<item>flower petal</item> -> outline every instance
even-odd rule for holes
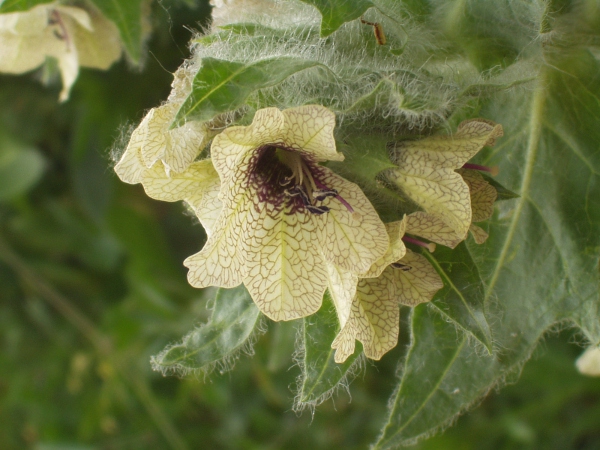
[[[228,288],[238,286],[246,276],[244,259],[248,257],[249,250],[247,241],[254,218],[251,213],[255,212],[253,199],[243,190],[239,188],[232,192],[214,224],[213,232],[209,237],[205,245],[201,251],[189,257],[184,261],[184,265],[190,269],[188,273],[188,280],[191,285],[197,287],[218,286]]]
[[[190,121],[182,126],[169,131],[169,135],[168,144],[165,150],[163,160],[166,165],[172,170],[176,172],[182,172],[191,164],[208,142],[208,134],[204,124],[197,121]]]
[[[285,117],[285,129],[283,134],[286,145],[293,149],[300,150],[311,155],[318,161],[343,161],[344,155],[336,151],[336,146],[333,134],[333,130],[335,126],[335,115],[332,111],[321,105],[306,105],[300,107],[287,109],[282,112]]]
[[[119,161],[115,166],[114,169],[119,178],[125,183],[134,184],[140,183],[142,178],[142,174],[146,168],[141,157],[141,146],[145,138],[145,130],[139,127],[132,133],[130,140],[126,149]]]
[[[389,241],[385,227],[370,202],[358,186],[340,177],[325,167],[320,167],[323,175],[321,179],[328,188],[336,189],[345,202],[350,205],[353,211],[349,211],[343,203],[335,197],[328,197],[323,202],[323,206],[330,208],[329,212],[319,217],[324,225],[320,231],[320,240],[326,260],[338,266],[343,269],[357,273],[362,273],[368,271],[373,263],[385,254],[389,246]]]
[[[451,136],[433,136],[422,140],[404,141],[396,144],[394,161],[398,168],[389,171],[389,178],[398,185],[409,198],[419,205],[427,212],[441,219],[454,229],[462,239],[468,231],[471,220],[471,212],[469,190],[462,177],[453,170],[458,169],[480,150],[485,145],[493,145],[496,139],[502,135],[502,126],[480,119],[474,119],[460,124],[456,133]]]
[[[399,306],[397,301],[394,297],[394,286],[384,274],[378,278],[361,279],[358,284],[356,295],[353,300],[350,317],[347,322],[333,342],[331,347],[337,350],[334,357],[335,362],[342,363],[354,352],[355,340],[359,340],[363,345],[365,355],[369,358],[379,360],[383,355],[397,344],[399,331]]]
[[[351,272],[341,269],[333,264],[327,263],[327,269],[329,277],[328,289],[334,303],[341,329],[344,327],[350,315],[352,301],[356,293],[356,289],[359,279],[357,275]]]
[[[436,292],[443,287],[443,283],[440,277],[432,265],[421,255],[413,252],[407,249],[406,256],[399,261],[402,265],[408,267],[398,268],[391,266],[382,274],[389,278],[396,288],[397,301],[406,306],[415,306],[421,303],[430,301]]]
[[[360,274],[360,278],[375,278],[379,277],[386,267],[392,263],[401,259],[406,254],[406,248],[402,240],[406,227],[406,215],[403,220],[385,224],[386,229],[390,242],[388,250],[381,258],[374,262],[367,272]]]
[[[257,111],[250,126],[234,126],[228,128],[214,138],[211,148],[211,157],[216,169],[223,181],[236,173],[240,158],[243,158],[246,153],[266,144],[282,143],[284,132],[284,114],[277,108],[266,108]]]
[[[441,245],[451,248],[455,248],[463,239],[458,236],[454,229],[438,218],[430,214],[421,211],[417,211],[408,215],[406,219],[406,232],[426,239]]]
[[[489,236],[488,233],[481,228],[476,225],[472,224],[471,225],[469,231],[470,231],[474,239],[477,244],[482,244],[486,241]]]
[[[244,279],[244,283],[255,303],[264,314],[275,321],[297,319],[314,313],[320,308],[327,283],[328,278],[323,257],[314,240],[314,233],[316,226],[313,215],[309,213],[299,213],[291,214],[287,211],[277,210],[266,203],[258,215],[254,214],[253,231],[248,243],[246,258],[247,275]]]
[[[478,171],[466,169],[462,169],[457,171],[463,178],[470,190],[472,214],[472,222],[480,222],[488,219],[493,215],[494,205],[497,198],[497,190],[489,183],[488,183]]]
[[[173,120],[174,105],[170,104],[151,109],[144,118],[138,127],[141,133],[144,137],[141,146],[141,156],[145,166],[149,168],[153,166],[155,162],[162,158],[167,144],[167,131],[169,123]]]
[[[148,196],[158,200],[171,202],[184,200],[191,206],[210,237],[210,235],[222,207],[218,195],[220,188],[220,180],[212,164],[211,160],[207,159],[192,164],[182,173],[171,172],[168,176],[162,162],[156,163],[153,167],[144,171],[141,181]]]
[[[460,176],[451,169],[440,168],[434,169],[428,168],[429,175],[417,174],[417,166],[413,166],[410,171],[404,171],[407,166],[403,166],[403,170],[392,170],[389,177],[402,188],[403,192],[412,200],[419,205],[428,213],[440,219],[449,225],[459,236],[464,237],[471,222],[471,213],[469,189]]]

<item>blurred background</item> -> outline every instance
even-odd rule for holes
[[[300,415],[292,411],[295,379],[299,372],[292,359],[296,331],[294,323],[267,324],[267,332],[259,337],[254,356],[240,355],[232,371],[216,370],[208,377],[166,378],[150,369],[149,358],[208,318],[207,304],[215,291],[192,289],[187,283],[182,259],[200,249],[206,237],[202,229],[180,204],[161,203],[148,198],[141,187],[122,184],[112,172],[111,149],[125,146],[128,129],[139,122],[146,111],[168,97],[173,72],[189,54],[187,45],[193,30],[207,24],[210,11],[207,0],[194,6],[165,1],[152,3],[152,30],[142,71],[130,68],[123,60],[106,72],[82,69],[68,102],[58,104],[59,74],[42,69],[22,76],[0,75],[0,449],[307,449],[365,449],[374,439],[386,410],[386,400],[394,387],[397,362],[404,356],[407,330],[399,346],[377,363],[369,364],[347,390],[341,389],[330,401]],[[582,351],[577,336],[566,329],[547,337],[517,380],[507,380],[509,386],[490,394],[484,402],[442,435],[416,445],[420,449],[600,449],[600,380],[578,375],[573,362]]]

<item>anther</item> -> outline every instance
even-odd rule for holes
[[[337,197],[338,195],[338,191],[334,189],[318,189],[320,190],[313,191],[312,196],[318,201],[323,201],[325,198],[330,197]]]
[[[329,208],[325,206],[321,206],[319,207],[312,205],[308,204],[310,205],[306,205],[307,210],[313,214],[317,215],[321,215],[330,211],[330,208]]]
[[[305,206],[312,205],[311,201],[306,192],[302,186],[297,185],[294,189],[297,191],[301,198],[303,203]]]
[[[397,262],[391,264],[392,267],[395,268],[399,269],[403,271],[408,271],[412,269],[412,267],[408,265],[407,265]]]

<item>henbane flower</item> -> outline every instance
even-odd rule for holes
[[[172,129],[170,127],[180,106],[191,89],[191,72],[185,68],[181,68],[174,74],[173,89],[167,102],[163,105],[150,110],[132,134],[128,146],[115,167],[115,171],[121,180],[127,183],[134,184],[142,182],[145,171],[152,168],[159,160],[168,177],[171,171],[178,173],[185,171],[206,145],[211,135],[208,125],[197,121],[190,121],[179,127]]]
[[[483,229],[474,224],[488,219],[492,216],[495,202],[497,198],[497,191],[491,184],[486,181],[478,171],[469,169],[460,169],[456,171],[467,185],[469,190],[471,213],[471,222],[469,229],[476,243],[481,244],[487,239],[488,235]],[[407,215],[407,226],[414,234],[449,248],[454,248],[465,238],[458,235],[455,230],[438,217],[422,211],[418,211]]]
[[[407,227],[409,223],[406,217],[402,221],[386,224],[390,245],[385,255],[373,264],[369,270],[360,274],[349,273],[334,267],[330,267],[332,279],[341,281],[328,286],[340,320],[340,331],[331,345],[336,351],[334,359],[338,364],[343,362],[355,351],[355,340],[362,342],[365,355],[369,358],[378,360],[397,344],[399,329],[400,305],[414,306],[431,300],[433,296],[443,285],[441,278],[425,257],[406,248],[403,242],[405,231],[415,232]]]
[[[273,320],[291,320],[314,313],[320,306],[328,281],[326,264],[330,263],[350,272],[364,272],[387,251],[389,242],[384,226],[373,207],[358,186],[340,177],[318,162],[343,159],[343,155],[337,152],[333,135],[335,115],[326,108],[318,105],[309,105],[282,111],[274,107],[257,111],[251,125],[230,127],[215,137],[211,146],[211,158],[221,180],[220,200],[223,206],[210,237],[201,251],[185,260],[184,265],[189,268],[188,280],[195,287],[211,286],[234,287],[243,282],[260,310]]]
[[[473,119],[461,123],[453,136],[433,136],[420,140],[399,142],[395,145],[393,159],[398,168],[389,170],[387,174],[388,178],[400,188],[404,194],[421,207],[427,213],[439,219],[454,230],[460,240],[464,239],[471,225],[472,214],[469,188],[461,176],[456,171],[485,146],[492,146],[503,133],[501,125],[482,119]]]
[[[19,74],[29,71],[43,64],[47,56],[57,58],[62,78],[63,86],[60,96],[61,101],[68,99],[70,90],[78,75],[79,66],[106,69],[121,56],[121,44],[118,30],[114,23],[105,18],[98,10],[90,6],[85,9],[78,7],[61,5],[57,3],[37,5],[28,11],[0,14],[0,72]]]

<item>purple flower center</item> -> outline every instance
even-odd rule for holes
[[[264,145],[256,150],[249,164],[248,185],[256,190],[259,202],[272,204],[278,210],[286,209],[289,214],[297,212],[309,212],[316,215],[321,215],[330,211],[330,208],[322,204],[327,197],[334,197],[344,205],[350,213],[354,213],[352,207],[341,197],[336,189],[329,188],[325,183],[325,172],[311,156],[297,150],[274,145]]]

